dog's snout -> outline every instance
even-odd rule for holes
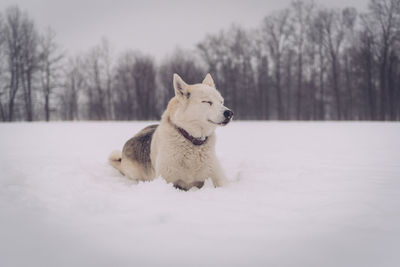
[[[230,110],[225,110],[223,114],[224,114],[225,118],[230,119],[233,117],[233,112]]]

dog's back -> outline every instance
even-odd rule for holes
[[[154,170],[151,162],[150,155],[151,142],[155,131],[159,125],[150,125],[142,130],[133,137],[126,142],[123,148],[122,154],[115,152],[112,153],[109,159],[111,165],[118,169],[122,173],[128,176],[133,179],[138,180],[150,180],[154,178]]]
[[[151,168],[150,152],[150,148],[153,135],[158,125],[151,125],[143,129],[132,138],[128,140],[125,144],[123,148],[123,154],[127,159],[138,162],[142,166],[147,170]]]

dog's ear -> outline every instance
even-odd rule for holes
[[[184,97],[188,98],[190,97],[190,93],[188,90],[188,84],[185,83],[179,75],[175,73],[173,76],[173,83],[175,94],[176,96],[180,97]]]
[[[202,83],[203,84],[207,85],[213,88],[217,88],[216,87],[214,83],[214,81],[210,74],[208,73],[205,77]]]

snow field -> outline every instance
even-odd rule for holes
[[[0,124],[0,253],[0,266],[397,266],[400,262],[398,253],[400,230],[400,124],[396,123],[278,122],[235,122],[217,130],[217,152],[230,184],[223,188],[214,188],[209,181],[202,190],[178,191],[160,178],[152,182],[135,184],[107,164],[107,157],[112,150],[121,149],[125,141],[149,123],[143,122],[89,122],[61,123],[26,123]]]

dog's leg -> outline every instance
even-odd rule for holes
[[[221,166],[220,165],[217,159],[216,159],[212,162],[214,162],[212,169],[212,173],[210,178],[211,178],[213,183],[215,187],[220,187],[226,185],[228,182],[227,178],[226,178]]]
[[[142,181],[146,180],[144,176],[143,170],[142,170],[140,165],[137,163],[133,161],[126,158],[123,158],[121,164],[121,171],[129,178],[137,183],[140,181]]]
[[[188,188],[187,187],[185,183],[184,183],[180,180],[177,181],[173,184],[174,188],[185,191],[187,191],[190,189]]]

